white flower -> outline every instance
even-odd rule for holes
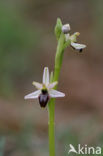
[[[65,40],[66,42],[70,40],[71,46],[72,48],[80,51],[81,53],[83,49],[86,48],[86,45],[82,44],[75,43],[77,42],[77,38],[80,34],[81,33],[77,32],[72,35],[69,34],[70,29],[70,25],[68,24],[66,24],[62,26],[62,31],[65,35]]]
[[[71,47],[75,49],[80,51],[81,53],[83,49],[86,48],[86,45],[82,44],[75,43],[77,42],[77,38],[80,34],[81,33],[78,32],[74,33],[74,34],[70,36],[71,43]]]
[[[49,99],[52,98],[63,97],[66,95],[63,93],[53,89],[57,84],[57,82],[54,82],[50,83],[49,76],[49,71],[48,67],[46,67],[44,68],[42,84],[37,82],[33,82],[33,84],[38,90],[29,94],[24,97],[24,99],[34,99],[38,98],[39,100],[39,104],[40,102],[41,107],[45,107]]]

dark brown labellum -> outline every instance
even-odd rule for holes
[[[47,91],[48,90],[42,90],[42,92],[39,96],[39,102],[41,107],[46,107],[47,104],[49,100],[49,95]]]
[[[81,53],[83,50],[84,49],[80,49],[79,52]]]

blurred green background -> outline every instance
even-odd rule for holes
[[[81,35],[78,39],[78,43],[82,43],[87,45],[87,48],[81,54],[69,48],[65,51],[63,65],[62,67],[58,89],[65,93],[66,97],[63,99],[57,99],[55,115],[56,129],[56,153],[60,156],[67,156],[68,154],[69,144],[73,144],[75,147],[79,144],[96,147],[97,146],[103,146],[103,95],[103,29],[103,1],[93,0],[51,0],[18,0],[13,1],[13,0],[4,1],[0,0],[0,5],[0,156],[22,156],[26,155],[37,156],[48,156],[48,118],[47,109],[41,109],[37,100],[24,101],[24,96],[29,93],[35,90],[34,86],[32,86],[32,81],[34,80],[38,82],[42,82],[42,73],[45,66],[49,66],[50,72],[54,67],[54,60],[57,42],[54,33],[54,27],[58,16],[62,19],[63,24],[70,23],[71,27],[71,33],[78,31]]]

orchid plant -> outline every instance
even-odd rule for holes
[[[59,78],[61,67],[63,59],[64,50],[68,47],[70,46],[74,49],[80,52],[87,46],[83,44],[78,44],[77,41],[77,37],[81,34],[78,32],[73,33],[75,34],[70,35],[70,25],[68,24],[62,25],[62,23],[60,19],[58,17],[57,22],[55,28],[55,33],[57,40],[57,48],[56,52],[55,61],[54,72],[51,72],[50,79],[49,76],[49,71],[48,67],[46,67],[44,68],[43,77],[42,83],[39,83],[34,81],[33,84],[37,89],[37,91],[33,91],[35,92],[29,94],[24,97],[26,99],[34,99],[38,98],[39,102],[41,107],[46,107],[47,103],[48,105],[48,112],[49,116],[48,120],[49,132],[49,156],[55,156],[55,129],[54,125],[55,117],[55,98],[60,97],[64,97],[65,95],[65,94],[56,90]]]

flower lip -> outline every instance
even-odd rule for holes
[[[79,52],[81,53],[83,50],[84,49],[80,49]]]
[[[41,93],[39,96],[39,102],[41,107],[46,107],[47,104],[49,100],[49,94],[47,92],[44,94],[45,93]]]
[[[83,44],[79,44],[77,43],[71,42],[71,46],[75,49],[80,51],[81,53],[82,51],[82,50],[87,46]]]

